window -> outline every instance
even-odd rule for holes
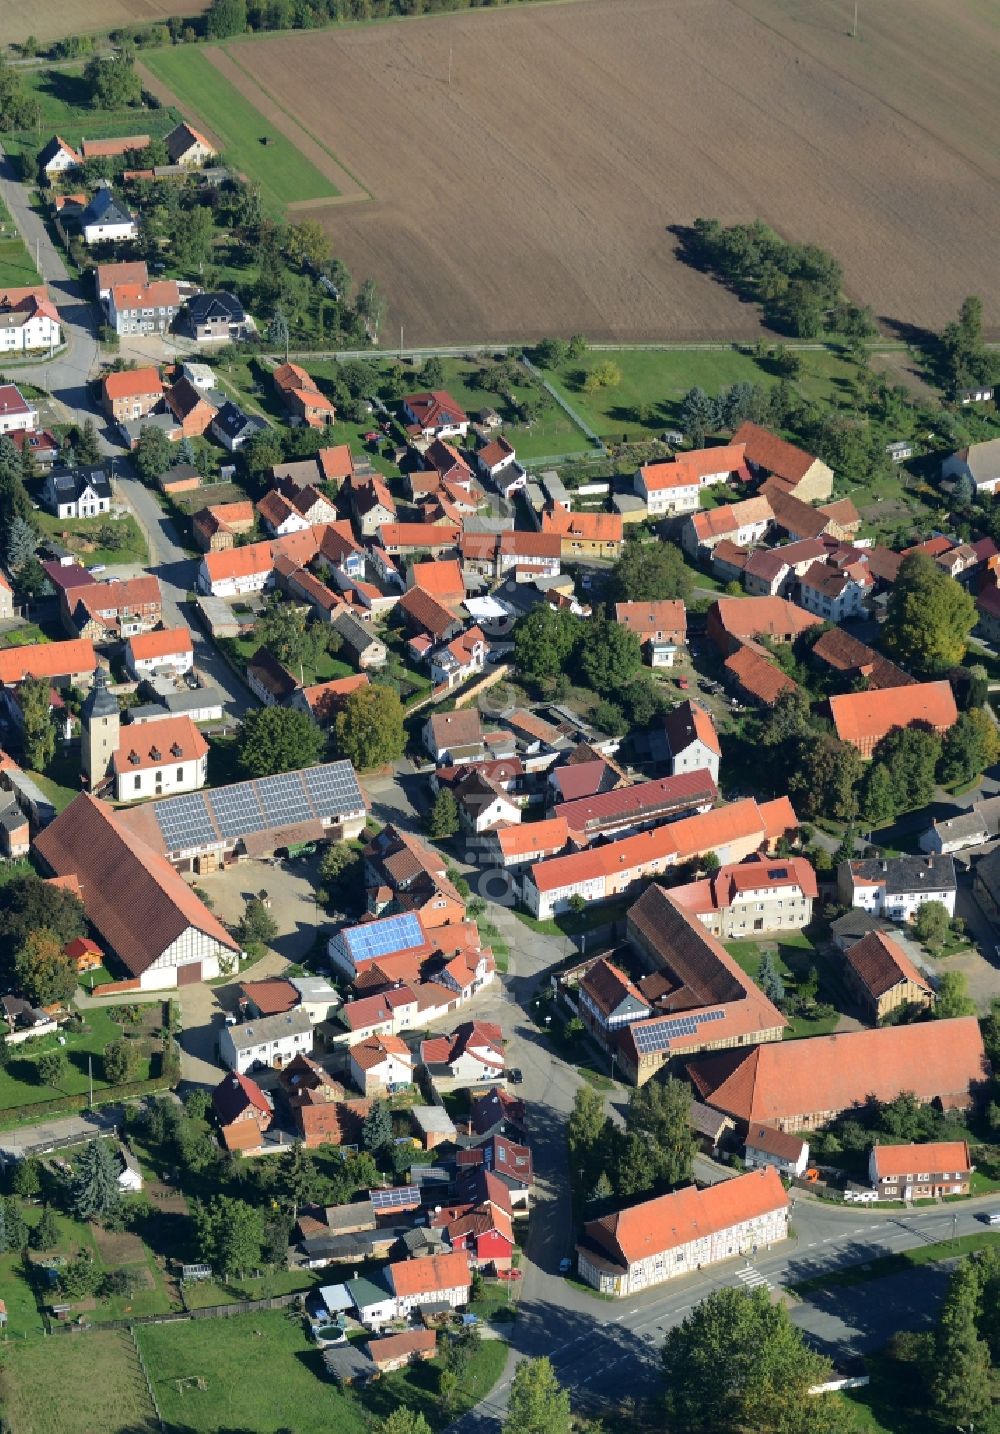
[[[137,774],[134,778],[134,789],[138,790],[141,786],[141,775]]]

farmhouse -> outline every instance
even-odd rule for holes
[[[756,424],[746,421],[733,433],[732,444],[743,444],[745,461],[755,475],[779,478],[798,498],[808,502],[826,502],[831,498],[833,483],[833,471],[821,460]]]
[[[55,135],[44,147],[39,155],[39,164],[44,173],[50,178],[76,168],[82,164],[82,155],[59,136]]]
[[[45,868],[55,877],[73,877],[78,882],[88,920],[135,980],[136,989],[159,989],[210,979],[220,975],[220,959],[239,953],[238,944],[162,856],[136,837],[109,807],[83,792],[37,837],[34,850]],[[141,922],[134,919],[136,911],[143,913]]]
[[[158,371],[152,367],[106,374],[102,383],[103,399],[105,410],[111,419],[119,424],[137,420],[152,412],[163,401],[164,389]]]
[[[0,686],[15,687],[27,677],[46,678],[56,689],[70,686],[89,688],[97,665],[97,659],[93,644],[89,639],[73,639],[57,642],[27,645],[0,650]]]
[[[615,621],[639,636],[646,660],[653,667],[672,666],[677,649],[683,645],[686,639],[687,622],[685,604],[679,600],[665,600],[654,602],[620,602],[615,605]]]
[[[313,1049],[313,1026],[306,1012],[296,1009],[236,1025],[225,1025],[219,1035],[219,1058],[228,1068],[241,1074],[263,1067],[282,1068],[300,1054],[308,1054]]]
[[[585,556],[618,558],[623,540],[623,524],[620,514],[593,512],[572,513],[558,504],[543,511],[541,523],[541,533],[558,535],[561,542],[561,555],[563,559]]]
[[[838,738],[856,747],[864,757],[870,757],[880,740],[893,730],[919,724],[928,727],[942,736],[959,719],[951,684],[946,680],[930,682],[916,683],[887,690],[843,694],[829,698],[830,712]]]
[[[643,466],[636,473],[634,483],[636,495],[645,500],[649,516],[654,517],[694,511],[699,507],[701,489],[715,484],[726,483],[735,478],[745,481],[750,477],[744,462],[743,444],[734,444],[685,452],[668,461]]]
[[[709,607],[705,630],[723,656],[736,652],[741,645],[762,637],[776,643],[791,643],[805,630],[820,624],[821,619],[781,597],[727,597],[718,599]]]
[[[945,1110],[968,1108],[986,1076],[988,1066],[976,1017],[965,1017],[758,1045],[749,1052],[728,1052],[690,1061],[686,1070],[701,1100],[743,1122],[767,1122],[787,1131],[820,1128],[873,1097],[883,1104],[910,1090],[921,1103],[939,1102]]]
[[[580,1276],[602,1294],[625,1298],[664,1281],[769,1246],[787,1237],[790,1202],[777,1171],[766,1167],[699,1190],[692,1186],[587,1223],[577,1250]]]
[[[144,575],[128,579],[91,583],[72,588],[63,595],[63,615],[68,625],[80,638],[88,638],[99,643],[116,640],[152,630],[162,621],[162,603],[159,582],[155,576]]]
[[[748,1168],[772,1167],[787,1179],[801,1178],[807,1168],[809,1156],[809,1144],[799,1137],[767,1124],[755,1123],[748,1128],[744,1145],[744,1161]]]
[[[901,1145],[874,1145],[869,1157],[869,1178],[880,1199],[892,1200],[939,1199],[949,1196],[970,1194],[972,1168],[967,1141],[959,1141]]]
[[[164,142],[170,159],[170,163],[184,167],[200,167],[217,154],[216,150],[204,136],[189,124],[182,121],[165,136]]]
[[[293,420],[310,427],[321,428],[336,421],[336,410],[331,400],[321,393],[314,381],[304,369],[294,363],[285,363],[274,370],[272,377],[274,385]]]
[[[398,1313],[409,1314],[421,1305],[445,1303],[455,1309],[466,1305],[470,1297],[471,1275],[467,1253],[461,1251],[407,1260],[390,1264],[387,1271],[390,1287],[396,1299]]]
[[[273,1111],[270,1103],[261,1088],[249,1077],[238,1072],[231,1072],[215,1088],[212,1095],[212,1108],[226,1149],[246,1151],[258,1149],[263,1143],[263,1135],[273,1122]]]
[[[741,547],[760,541],[768,531],[774,519],[769,501],[765,496],[758,496],[732,504],[723,504],[716,508],[693,513],[685,520],[681,534],[682,546],[692,555],[709,554],[724,539]]]

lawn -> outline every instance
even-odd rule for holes
[[[0,635],[0,647],[10,648],[49,642],[50,638],[35,624],[27,623]]]
[[[798,980],[806,976],[811,965],[816,965],[820,975],[819,1000],[840,1007],[845,998],[824,957],[804,931],[790,931],[762,941],[743,940],[724,943],[726,948],[746,973],[756,980],[765,950],[770,950],[778,970],[789,989],[794,990]],[[791,1019],[785,1034],[785,1039],[828,1034],[836,1028],[839,1013],[826,1017],[797,1016]]]
[[[43,535],[54,538],[80,558],[84,566],[137,564],[144,567],[148,562],[148,549],[142,533],[134,517],[129,514],[119,518],[61,519],[40,510],[35,516]],[[106,529],[113,530],[117,547],[104,547],[100,545]]]
[[[337,189],[273,125],[222,76],[201,51],[189,46],[143,52],[142,61],[190,110],[186,117],[194,122],[203,121],[223,143],[225,160],[260,186],[262,199],[267,208],[278,211],[291,202],[336,197]],[[266,146],[260,141],[266,134],[271,141]]]
[[[238,1429],[249,1434],[270,1434],[279,1427],[294,1427],[298,1434],[322,1434],[334,1427],[342,1434],[364,1434],[365,1419],[353,1396],[341,1392],[326,1377],[319,1349],[307,1339],[300,1316],[291,1312],[261,1311],[228,1319],[140,1327],[135,1331],[165,1422],[197,1434],[213,1434],[222,1429]]]
[[[691,388],[701,387],[712,397],[736,382],[748,382],[770,387],[780,379],[772,360],[732,346],[698,350],[591,350],[578,360],[572,360],[545,375],[600,437],[610,442],[651,440],[666,427],[678,426],[681,400]],[[833,350],[801,351],[802,370],[792,383],[807,398],[830,400],[852,371],[849,362]],[[589,394],[582,389],[587,373],[610,359],[622,373],[620,384]],[[640,421],[634,410],[641,407],[647,410],[645,421]]]
[[[538,934],[575,936],[587,933],[594,929],[623,919],[630,906],[634,904],[634,897],[611,902],[596,903],[581,912],[568,911],[547,919],[538,919],[520,910],[515,910],[513,914],[525,925]]]
[[[476,382],[483,366],[463,360],[447,358],[442,360],[445,376],[444,387],[467,412],[474,414],[487,407],[495,409],[504,420],[503,432],[516,449],[518,457],[526,460],[568,454],[594,452],[593,447],[583,432],[553,400],[535,423],[528,425],[517,422],[505,395],[497,391],[483,388]],[[514,385],[511,391],[515,399],[525,399],[536,391],[529,383]]]
[[[422,1412],[433,1431],[444,1430],[487,1396],[503,1373],[507,1356],[507,1345],[500,1340],[484,1339],[473,1354],[462,1377],[455,1407],[445,1411],[440,1401],[438,1386],[439,1373],[436,1361],[414,1366],[407,1370],[388,1374],[365,1388],[357,1397],[369,1413],[383,1418],[402,1405]],[[337,1434],[341,1434],[341,1427],[337,1425]]]
[[[295,676],[301,676],[304,685],[310,685],[352,675],[355,670],[350,664],[324,652],[312,666],[295,669]],[[227,649],[239,666],[243,669],[261,645],[252,633],[245,637],[226,640]]]
[[[8,154],[28,154],[33,172],[35,156],[54,132],[61,134],[72,144],[78,144],[82,137],[97,138],[143,133],[156,137],[162,136],[175,126],[180,116],[169,107],[156,109],[136,108],[113,111],[94,110],[90,106],[88,88],[83,79],[83,63],[79,67],[26,69],[21,76],[22,85],[35,96],[41,108],[40,122],[35,129],[4,135],[3,145]]]
[[[258,1277],[223,1282],[211,1280],[189,1282],[185,1284],[185,1302],[189,1308],[204,1308],[246,1300],[269,1298],[284,1294],[310,1291],[314,1286],[329,1281],[320,1278],[321,1272],[304,1270],[276,1270]]]
[[[131,1339],[126,1331],[105,1331],[82,1335],[60,1334],[52,1340],[12,1340],[3,1346],[2,1365],[6,1377],[5,1415],[18,1434],[92,1434],[96,1430],[130,1430],[137,1434],[156,1429],[154,1412]]]
[[[9,1064],[0,1073],[0,1113],[7,1113],[66,1095],[86,1094],[89,1088],[88,1057],[93,1057],[93,1081],[95,1092],[107,1090],[108,1086],[103,1077],[102,1053],[105,1046],[120,1037],[124,1028],[113,1021],[111,1010],[94,1009],[84,1013],[86,1029],[78,1033],[62,1031],[65,1044],[61,1049],[68,1059],[69,1069],[59,1089],[44,1085],[37,1073],[37,1058],[46,1052],[58,1048],[56,1034],[39,1037],[25,1044],[11,1047]],[[139,1062],[135,1080],[150,1079],[150,1057],[145,1053]]]
[[[35,266],[26,248],[20,239],[1,239],[0,244],[0,286],[21,287],[37,284],[39,279]]]

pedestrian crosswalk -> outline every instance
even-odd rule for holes
[[[770,1292],[774,1289],[773,1285],[759,1270],[752,1266],[746,1265],[736,1272],[737,1279],[747,1288],[763,1288]]]

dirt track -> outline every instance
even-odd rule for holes
[[[355,277],[374,274],[390,295],[390,328],[405,323],[407,344],[525,336],[579,329],[596,339],[740,337],[756,332],[756,312],[676,261],[671,227],[710,213],[730,221],[761,215],[790,236],[833,248],[845,266],[849,291],[890,318],[938,326],[950,318],[967,292],[982,291],[990,325],[1000,327],[997,87],[989,88],[988,28],[962,19],[975,0],[954,0],[949,18],[944,0],[911,0],[880,23],[896,32],[852,43],[827,0],[808,43],[831,64],[815,59],[794,32],[800,14],[785,0],[742,0],[761,20],[733,0],[581,0],[576,4],[483,11],[397,24],[284,36],[230,47],[244,69],[341,159],[375,198],[320,214]],[[928,71],[950,35],[944,98],[921,99]],[[962,115],[949,101],[961,71]],[[878,94],[883,67],[890,104]]]

